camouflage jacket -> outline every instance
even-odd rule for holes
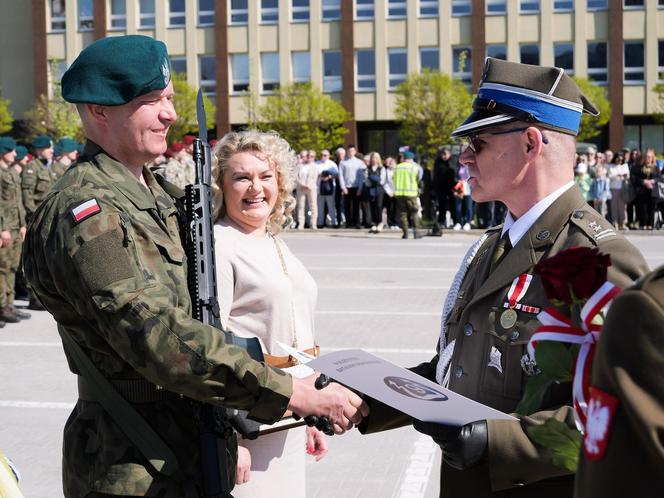
[[[11,166],[5,169],[0,169],[0,176],[1,192],[0,197],[3,207],[3,228],[10,230],[19,228],[25,226],[25,210],[23,205],[20,174]]]
[[[61,328],[72,336],[107,377],[115,379],[143,378],[170,391],[184,395],[159,402],[134,405],[177,456],[184,475],[200,485],[200,459],[194,407],[188,398],[249,410],[249,417],[270,424],[282,417],[293,389],[289,375],[251,360],[243,349],[225,344],[221,332],[190,318],[191,304],[186,283],[186,258],[179,239],[176,207],[146,167],[142,170],[147,188],[134,177],[127,168],[104,153],[95,143],[88,142],[82,159],[69,169],[36,211],[28,229],[23,258],[26,279]],[[156,473],[99,404],[79,399],[64,431],[63,474],[65,497],[84,497],[89,491],[136,496],[184,496],[181,487]],[[65,350],[71,371],[78,373],[69,351]]]
[[[21,185],[23,193],[23,200],[27,217],[31,216],[39,204],[44,200],[50,189],[59,176],[55,170],[44,165],[40,159],[32,159],[23,169],[21,176]]]

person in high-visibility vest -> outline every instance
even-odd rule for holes
[[[393,175],[393,179],[396,203],[396,209],[398,214],[399,224],[403,232],[402,239],[408,239],[408,214],[412,218],[413,224],[414,238],[421,238],[421,234],[418,232],[419,224],[418,212],[419,208],[417,200],[419,195],[418,184],[419,168],[414,162],[414,153],[407,151],[403,154],[404,160],[395,167]]]

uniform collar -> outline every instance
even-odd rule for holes
[[[514,248],[519,241],[529,230],[546,210],[550,206],[570,188],[574,185],[574,181],[570,181],[541,200],[534,205],[523,215],[519,218],[515,220],[509,211],[506,216],[502,231],[501,236],[508,232],[512,246]]]

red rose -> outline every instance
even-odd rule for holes
[[[610,256],[599,252],[597,248],[574,247],[563,251],[554,256],[541,261],[534,267],[534,273],[540,276],[548,299],[561,301],[569,305],[573,304],[574,300],[586,300],[606,282],[607,276],[607,268],[611,265]]]

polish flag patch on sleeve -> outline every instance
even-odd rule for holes
[[[618,403],[618,398],[603,391],[594,386],[590,386],[590,400],[588,404],[587,418],[584,437],[583,446],[584,453],[587,460],[599,460],[603,458],[607,448],[613,419]]]
[[[100,212],[101,212],[101,208],[96,199],[92,197],[92,199],[86,201],[73,208],[71,212],[75,222],[78,223]]]

